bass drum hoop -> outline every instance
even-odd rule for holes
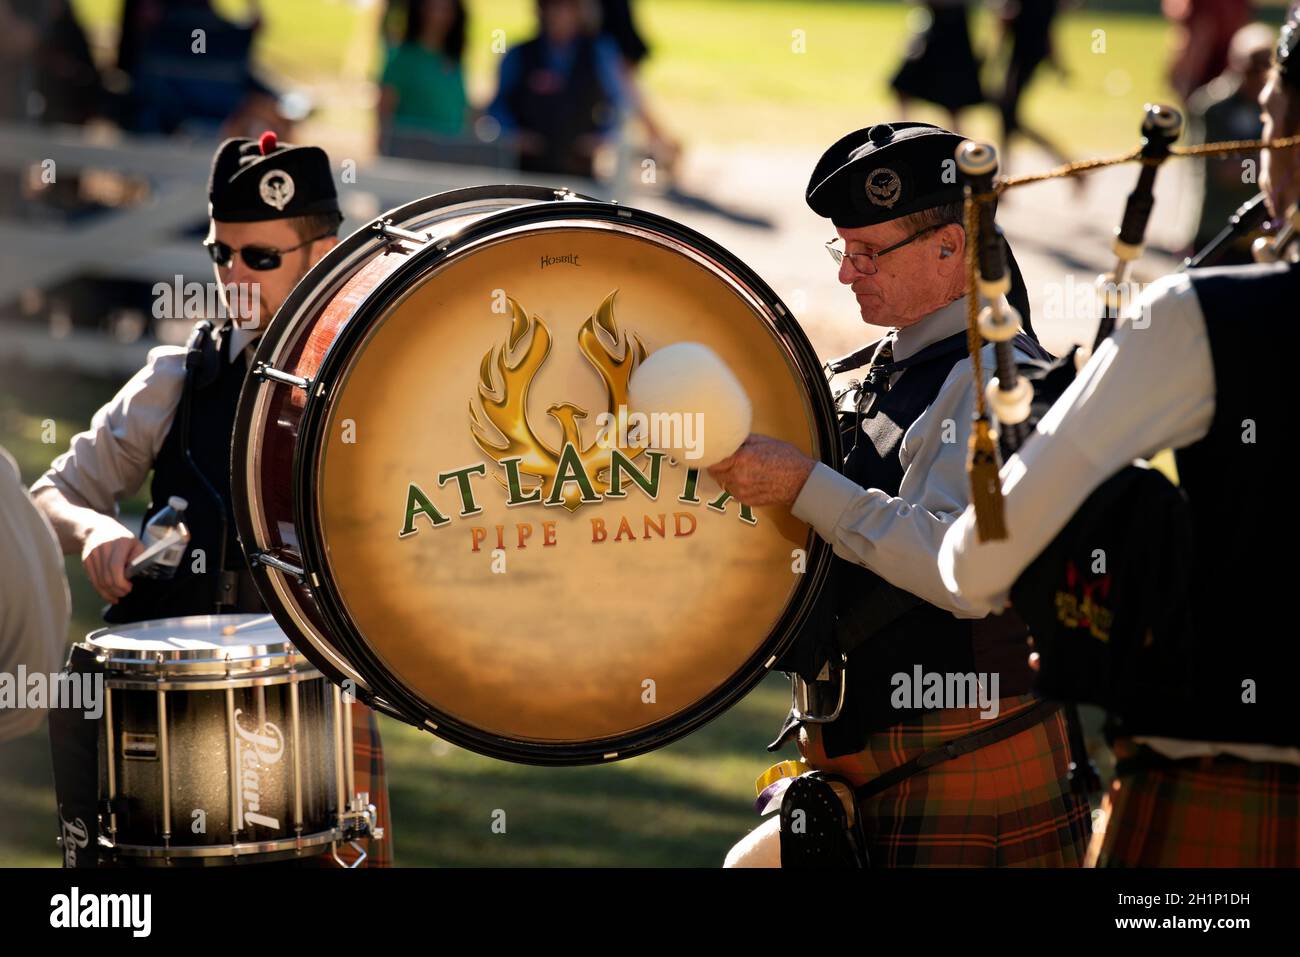
[[[600,763],[648,752],[685,735],[722,714],[761,680],[793,641],[830,569],[831,547],[811,533],[807,572],[766,641],[709,696],[671,717],[623,734],[579,743],[543,742],[488,733],[439,710],[412,692],[379,661],[353,623],[332,581],[311,572],[327,566],[319,525],[315,478],[321,439],[334,384],[353,358],[354,348],[372,332],[372,322],[413,289],[413,277],[423,277],[457,253],[507,231],[566,220],[603,222],[657,234],[708,258],[738,293],[760,304],[777,321],[767,324],[806,381],[821,460],[835,467],[839,460],[840,441],[829,390],[812,346],[772,289],[734,255],[699,233],[656,214],[544,190],[528,191],[528,199],[546,198],[505,209],[468,224],[453,235],[409,254],[409,261],[379,282],[327,347],[306,398],[293,455],[292,476],[294,519],[305,573],[311,580],[317,607],[350,674],[358,698],[410,724],[428,729],[459,746],[496,758],[537,765],[574,765]],[[443,194],[412,205],[428,210],[445,208],[449,203],[433,203],[454,194]],[[487,187],[469,191],[476,198],[501,197],[501,188]],[[260,586],[272,576],[262,567],[253,570]],[[332,678],[340,669],[321,667]],[[305,653],[315,662],[319,648]]]

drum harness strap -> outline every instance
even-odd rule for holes
[[[211,335],[214,327],[212,321],[205,319],[196,325],[187,342],[184,368],[185,376],[178,412],[180,422],[183,458],[216,506],[221,524],[218,569],[218,591],[213,613],[221,613],[237,606],[238,596],[239,572],[227,570],[226,564],[229,521],[227,506],[221,495],[194,460],[191,449],[190,414],[193,390],[204,359],[205,343]],[[217,362],[223,361],[223,357],[218,351]]]
[[[852,396],[853,411],[844,413],[843,418],[852,420],[854,449],[863,433],[862,422],[874,414],[876,399],[889,392],[895,375],[909,368],[966,351],[965,334],[958,334],[939,341],[899,361],[893,359],[894,333],[840,358],[826,362],[824,370],[828,378],[868,366],[861,380],[853,379],[833,396],[834,407],[838,409],[845,398]],[[814,682],[791,670],[792,694],[791,712],[777,739],[767,748],[774,751],[802,723],[830,723],[837,719],[842,709],[847,688],[846,662],[848,656],[871,629],[862,628],[852,635],[837,635],[836,647],[828,651]],[[900,589],[889,589],[873,596],[874,628],[882,627],[921,604],[923,600]]]

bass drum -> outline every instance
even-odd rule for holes
[[[240,539],[263,596],[279,624],[322,672],[373,707],[481,753],[528,763],[579,764],[627,757],[666,744],[722,713],[770,670],[804,618],[828,567],[829,549],[786,509],[740,508],[702,470],[639,446],[617,425],[632,370],[653,350],[677,341],[705,342],[735,371],[754,404],[753,430],[785,439],[828,464],[840,460],[830,394],[813,349],[787,310],[757,275],[708,239],[664,217],[551,189],[505,186],[450,191],[398,208],[341,242],[300,282],[263,337],[240,401],[231,474]]]

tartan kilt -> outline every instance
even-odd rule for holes
[[[857,803],[872,867],[1078,867],[1083,863],[1091,830],[1090,807],[1070,789],[1068,738],[1063,714],[1057,711],[1042,722],[1014,735],[910,776],[888,790]],[[998,719],[980,718],[978,708],[948,709],[930,712],[870,736],[863,751],[830,759],[824,755],[818,725],[805,724],[800,734],[800,749],[806,762],[815,769],[844,776],[857,787],[925,752],[963,735],[986,729],[991,720],[1004,720],[1038,702],[1036,695],[1001,698]]]
[[[1089,854],[1090,863],[1099,867],[1300,867],[1300,766],[1278,763],[1206,758],[1178,762],[1168,767],[1140,768],[1114,781],[1105,799],[1099,827]]]
[[[356,792],[369,792],[370,803],[375,806],[377,825],[385,830],[382,840],[365,839],[358,842],[366,851],[368,856],[362,867],[393,867],[393,838],[382,742],[375,713],[356,700],[351,703],[352,713],[354,771]],[[345,843],[338,848],[338,856],[348,864],[353,863],[359,854],[349,845]],[[331,851],[314,859],[322,866],[337,866]]]

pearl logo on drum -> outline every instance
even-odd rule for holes
[[[276,725],[268,721],[257,731],[250,731],[239,722],[242,710],[236,709],[234,713],[236,725],[236,764],[239,771],[238,791],[239,799],[236,805],[235,829],[241,829],[246,824],[254,824],[277,830],[282,829],[279,820],[262,813],[262,775],[265,770],[280,761],[285,749],[283,734]]]
[[[77,852],[88,847],[88,830],[83,820],[79,816],[71,821],[63,817],[63,807],[60,803],[59,812],[61,827],[60,842],[64,852],[64,866],[68,868],[75,868],[77,864]]]

